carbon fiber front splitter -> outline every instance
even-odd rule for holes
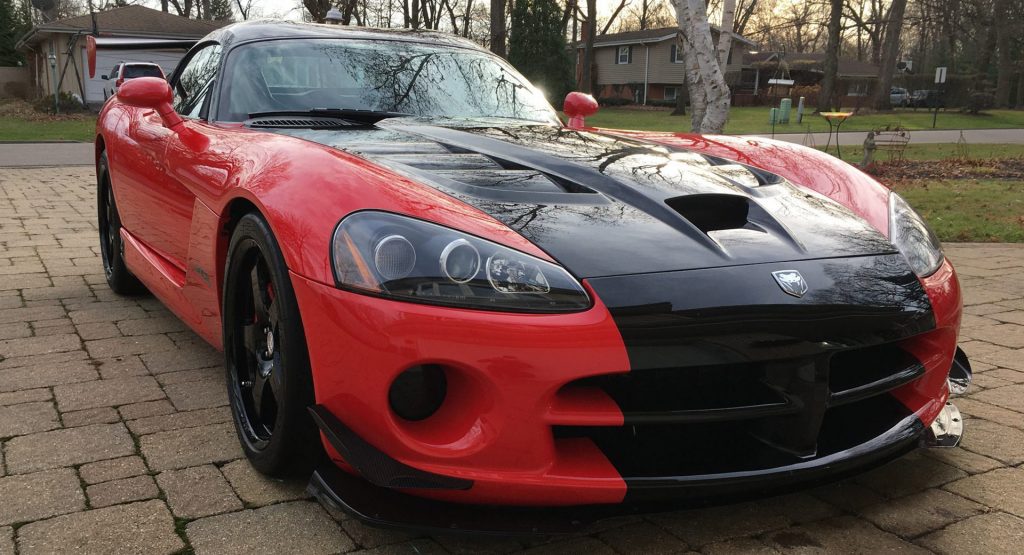
[[[916,416],[910,415],[884,433],[855,447],[833,455],[792,465],[752,472],[680,477],[644,484],[670,494],[657,501],[631,501],[620,504],[559,507],[486,506],[443,502],[406,494],[399,489],[377,486],[362,478],[348,473],[329,463],[313,473],[307,491],[328,507],[346,512],[372,526],[435,534],[467,534],[513,536],[546,536],[580,532],[596,521],[616,516],[716,505],[791,491],[798,487],[808,487],[837,480],[880,465],[899,457],[921,445],[926,428]],[[628,500],[646,496],[626,495]]]

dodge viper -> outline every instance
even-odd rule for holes
[[[149,290],[204,339],[225,352],[227,392],[239,440],[253,467],[271,476],[312,472],[310,488],[320,499],[377,524],[448,529],[542,528],[565,510],[574,523],[586,510],[761,495],[834,479],[884,463],[920,446],[956,446],[963,426],[949,397],[970,384],[970,363],[957,345],[962,302],[956,273],[924,220],[902,199],[865,174],[817,150],[762,138],[617,131],[586,127],[584,117],[597,109],[592,97],[570,93],[565,125],[540,92],[503,60],[465,40],[435,32],[392,31],[278,22],[250,22],[218,29],[191,48],[171,77],[128,80],[102,109],[95,138],[100,246],[107,282],[119,294]]]

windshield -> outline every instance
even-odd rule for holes
[[[252,113],[279,111],[303,111],[326,108],[400,113],[429,118],[511,118],[548,123],[557,122],[557,116],[540,92],[508,65],[487,53],[449,46],[380,40],[322,39],[292,39],[259,42],[237,47],[228,58],[221,96],[220,121],[243,121]]]
[[[126,65],[124,71],[125,73],[124,78],[129,79],[141,77],[164,77],[162,71],[159,67],[146,65]]]

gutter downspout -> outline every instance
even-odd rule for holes
[[[644,92],[643,105],[647,105],[648,94],[649,76],[649,44],[645,44],[645,64],[644,87]]]

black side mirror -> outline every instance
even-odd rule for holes
[[[104,74],[105,75],[101,75],[101,79],[104,80],[109,80],[109,79],[108,75]]]

